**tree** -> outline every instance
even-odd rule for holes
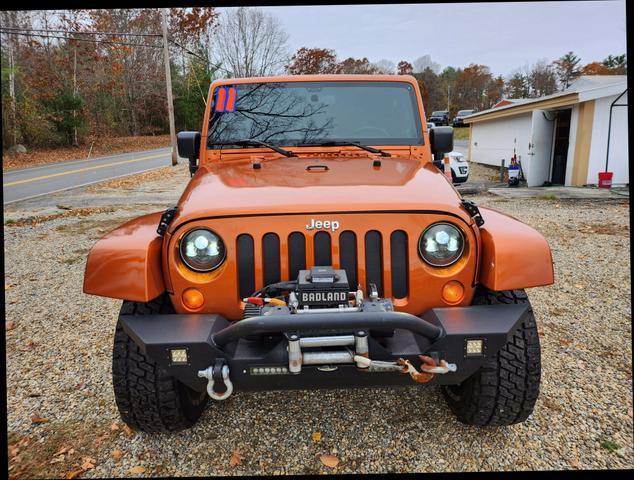
[[[562,90],[568,88],[572,80],[579,76],[579,70],[578,66],[580,62],[580,58],[575,55],[572,51],[570,51],[553,62]]]
[[[388,74],[394,74],[396,71],[396,65],[392,61],[385,59],[383,59],[376,62],[373,64],[379,72],[379,73]]]
[[[402,60],[398,63],[397,67],[397,71],[399,75],[411,75],[414,73],[412,64],[404,60]]]
[[[490,81],[486,87],[486,104],[485,108],[491,108],[494,104],[498,102],[502,99],[504,92],[505,83],[503,77],[500,75],[494,79]]]
[[[321,48],[310,48],[302,47],[292,56],[290,64],[286,66],[286,71],[292,75],[321,74],[330,74],[337,73],[338,69],[337,58],[334,50]]]
[[[289,60],[287,45],[288,36],[281,26],[277,18],[258,9],[252,8],[240,7],[235,10],[229,11],[220,19],[217,31],[212,43],[215,58],[220,62],[222,71],[229,77],[267,76],[281,73]]]
[[[625,75],[627,72],[627,64],[626,53],[621,55],[615,56],[609,55],[602,63],[603,66],[607,67],[610,73],[609,74],[621,75]]]
[[[417,80],[420,88],[424,106],[427,111],[442,110],[446,108],[446,90],[441,78],[430,68],[426,68],[423,72],[413,74]]]
[[[554,94],[557,90],[557,78],[552,66],[548,64],[545,60],[540,60],[533,65],[530,70],[528,79],[530,86],[530,95],[533,97],[539,97]]]
[[[530,81],[527,75],[526,75],[520,71],[516,71],[510,78],[506,83],[505,88],[505,95],[509,98],[529,98],[530,94]]]
[[[580,69],[580,75],[611,75],[611,70],[606,65],[600,62],[595,61],[588,64],[584,66]]]
[[[440,64],[436,62],[432,61],[432,60],[430,55],[424,55],[414,60],[413,65],[413,72],[418,73],[422,72],[429,67],[433,72],[437,74],[440,70]]]
[[[466,109],[475,108],[482,110],[488,108],[487,89],[490,83],[493,79],[489,69],[487,66],[476,64],[470,64],[456,77],[455,90],[456,103],[459,109]]]
[[[338,69],[337,73],[348,74],[375,74],[379,73],[378,69],[365,57],[361,59],[357,59],[350,57],[338,63]]]

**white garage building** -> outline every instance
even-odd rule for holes
[[[613,184],[629,184],[628,151],[627,76],[580,76],[567,90],[551,95],[509,104],[477,113],[465,118],[470,127],[469,158],[473,162],[499,166],[503,158],[507,167],[515,150],[529,187],[548,184],[572,186],[597,185],[599,172],[607,171],[613,172]]]

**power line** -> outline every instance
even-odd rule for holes
[[[47,38],[60,39],[70,41],[84,42],[97,43],[101,43],[115,45],[134,46],[152,48],[163,48],[159,45],[153,45],[123,42],[108,41],[104,40],[86,39],[75,38],[66,36],[45,35],[41,34],[30,33],[16,32],[8,31],[3,28],[0,29],[0,33],[11,35],[18,35],[30,37],[36,37]]]
[[[38,29],[28,28],[6,27],[0,27],[2,30],[34,32],[46,32],[57,33],[78,34],[113,36],[121,36],[154,37],[161,37],[161,34],[145,34],[141,33],[119,32],[106,32],[84,31],[69,30],[59,29]]]
[[[94,43],[103,43],[116,45],[137,46],[153,48],[162,48],[157,45],[138,44],[132,43],[101,40],[82,39],[65,36],[46,35],[35,33],[24,33],[27,32],[41,32],[64,33],[81,35],[84,34],[114,36],[129,36],[152,37],[160,37],[163,35],[157,34],[139,34],[123,32],[89,32],[54,29],[34,29],[22,28],[0,27],[0,33],[35,37],[61,39],[72,41],[82,41]],[[198,58],[210,64],[208,59],[191,51],[187,48],[175,41],[171,39],[169,41],[176,46],[182,49],[185,53]]]

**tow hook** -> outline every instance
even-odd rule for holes
[[[449,372],[455,372],[457,369],[456,364],[448,363],[444,360],[440,360],[440,365],[437,365],[433,358],[423,355],[418,355],[422,362],[421,367],[420,365],[421,372],[418,372],[408,359],[399,358],[396,363],[403,367],[402,373],[409,373],[413,380],[419,383],[426,383],[433,379],[434,374],[445,374]]]
[[[217,393],[214,389],[215,380],[214,377],[214,366],[210,366],[204,370],[198,371],[198,377],[207,378],[208,382],[207,387],[207,394],[213,399],[219,401],[227,399],[233,393],[233,385],[229,377],[229,368],[226,364],[221,367],[222,382],[223,381],[226,387],[225,391],[221,393]]]

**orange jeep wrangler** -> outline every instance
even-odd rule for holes
[[[524,288],[554,283],[551,252],[543,236],[520,221],[462,199],[439,167],[443,154],[453,149],[452,127],[427,130],[420,90],[412,76],[321,75],[216,80],[210,88],[202,131],[178,134],[178,155],[189,159],[191,179],[175,207],[129,221],[97,242],[88,256],[83,292],[123,300],[114,336],[113,381],[116,404],[129,427],[145,431],[174,431],[191,426],[201,415],[208,399],[227,400],[234,390],[345,388],[423,384],[441,386],[448,405],[460,421],[470,425],[508,425],[526,420],[534,408],[540,383],[540,346],[534,315]]]

